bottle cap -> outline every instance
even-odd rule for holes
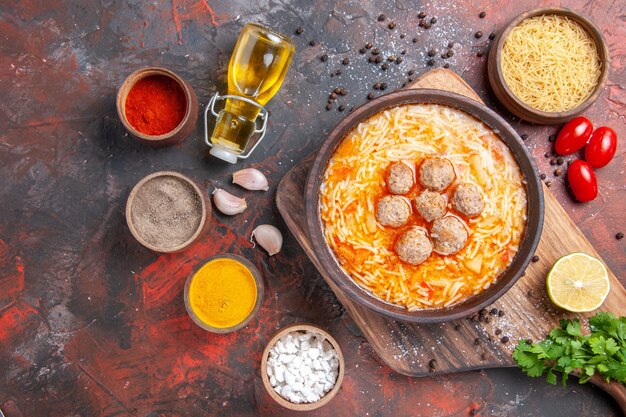
[[[223,160],[232,164],[235,164],[237,161],[237,154],[234,153],[228,150],[221,147],[215,146],[213,146],[210,151],[209,153],[215,157]]]

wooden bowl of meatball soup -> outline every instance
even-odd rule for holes
[[[466,316],[492,303],[509,289],[521,275],[532,257],[539,241],[543,222],[543,194],[536,167],[517,133],[497,114],[478,102],[456,94],[439,90],[420,89],[394,92],[367,103],[350,114],[334,129],[322,146],[307,180],[306,203],[308,227],[314,250],[327,274],[351,299],[364,306],[394,319],[412,322],[441,322]]]

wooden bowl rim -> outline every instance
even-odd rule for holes
[[[418,323],[435,323],[453,320],[465,317],[493,303],[511,288],[520,277],[530,262],[540,240],[544,215],[544,203],[543,190],[536,166],[528,150],[515,130],[499,115],[484,105],[472,99],[455,93],[434,89],[419,88],[397,91],[380,97],[365,104],[345,117],[328,136],[322,145],[307,179],[305,193],[305,209],[307,217],[307,226],[313,249],[330,279],[352,300],[358,304],[371,310],[396,320]],[[362,121],[389,108],[407,104],[420,104],[422,103],[439,104],[460,110],[481,121],[495,131],[512,152],[525,179],[528,205],[527,210],[527,224],[518,252],[509,266],[491,286],[485,290],[461,303],[446,308],[409,311],[405,308],[383,301],[356,283],[340,266],[334,254],[323,236],[321,219],[319,213],[319,190],[324,169],[339,143]]]
[[[263,384],[270,396],[278,403],[285,408],[296,411],[310,411],[322,407],[332,400],[338,392],[343,382],[345,371],[345,362],[342,350],[335,338],[322,328],[308,323],[294,323],[281,329],[274,334],[267,344],[263,352],[261,364],[261,373]],[[267,362],[270,350],[275,344],[278,339],[287,334],[296,331],[307,331],[321,334],[333,347],[336,350],[339,362],[339,372],[334,387],[319,400],[313,403],[307,403],[295,404],[285,399],[277,393],[271,385],[267,373]]]
[[[118,90],[116,101],[117,112],[120,119],[125,128],[133,135],[146,141],[157,143],[168,140],[172,138],[179,133],[188,122],[193,112],[192,107],[194,102],[193,97],[195,93],[184,80],[184,79],[174,72],[166,68],[153,66],[139,69],[130,74],[122,83]],[[127,95],[137,82],[142,79],[154,75],[164,75],[174,80],[179,84],[185,95],[186,105],[185,115],[181,121],[172,131],[159,135],[148,135],[141,132],[134,128],[128,121],[126,116],[125,105]]]
[[[532,9],[519,15],[509,22],[498,36],[491,49],[495,52],[495,65],[496,77],[489,77],[490,82],[499,84],[491,86],[497,93],[499,85],[507,96],[522,110],[535,116],[544,123],[552,123],[568,120],[582,113],[594,103],[601,93],[608,78],[610,59],[607,43],[598,27],[588,18],[566,7],[548,7]],[[511,31],[524,20],[541,15],[549,15],[566,16],[579,23],[590,36],[596,46],[602,66],[600,78],[591,95],[577,107],[566,111],[550,112],[534,108],[520,100],[510,89],[504,77],[501,66],[502,50],[505,41]],[[527,120],[523,112],[518,109],[509,109],[519,117]],[[538,121],[534,119],[530,121]]]
[[[179,252],[185,249],[197,240],[203,231],[206,224],[210,208],[202,191],[195,181],[184,175],[174,171],[159,171],[148,175],[141,179],[132,189],[127,200],[125,212],[128,226],[132,234],[139,243],[151,250],[162,253],[172,253]],[[191,237],[181,244],[172,248],[164,249],[151,244],[144,239],[136,228],[132,219],[132,206],[136,195],[143,185],[152,180],[158,177],[166,177],[173,176],[189,184],[195,191],[201,202],[201,220],[196,230]]]
[[[257,314],[263,302],[264,296],[264,284],[261,273],[257,267],[250,261],[242,256],[230,253],[224,253],[215,255],[202,259],[192,270],[187,277],[184,288],[184,303],[188,314],[194,323],[203,329],[210,332],[218,334],[225,334],[234,332],[246,326]],[[211,326],[205,323],[198,317],[190,306],[189,293],[190,286],[194,276],[201,268],[209,262],[218,259],[230,259],[239,262],[245,266],[251,273],[255,282],[257,293],[255,304],[250,312],[243,321],[236,325],[226,328],[219,328]]]

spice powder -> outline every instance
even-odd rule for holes
[[[255,279],[250,270],[238,261],[226,258],[219,258],[208,262],[197,271],[192,278],[189,288],[189,304],[196,316],[207,325],[216,328],[228,328],[238,325],[246,319],[255,306],[257,298],[257,287]]]
[[[151,179],[141,186],[132,202],[131,213],[132,222],[137,232],[146,242],[159,250],[171,250],[187,242],[197,230],[202,220],[202,204],[196,190],[184,180],[174,176],[160,176]]]

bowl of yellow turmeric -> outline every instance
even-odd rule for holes
[[[232,254],[224,254],[207,258],[202,261],[192,270],[187,279],[184,290],[184,300],[187,311],[192,320],[199,326],[208,331],[216,333],[229,333],[240,329],[247,325],[256,314],[262,303],[264,291],[262,276],[256,267],[248,260],[240,256]]]

